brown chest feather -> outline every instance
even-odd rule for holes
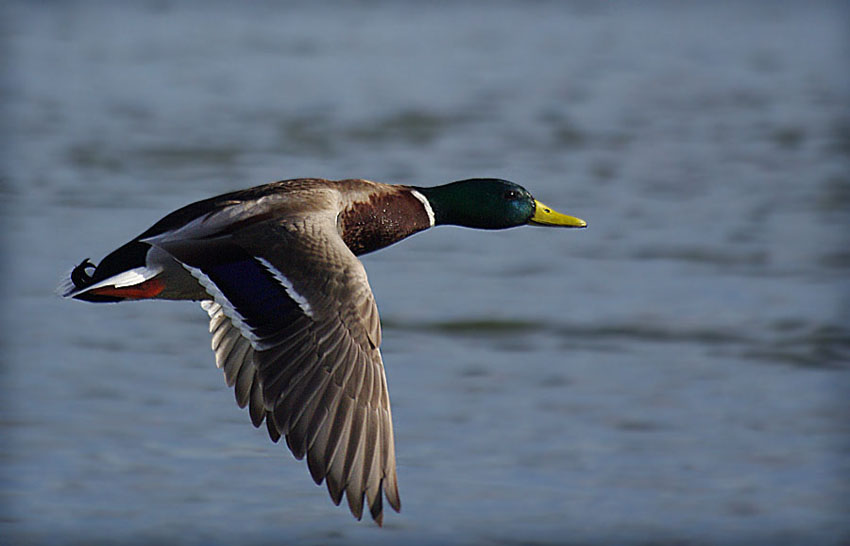
[[[399,190],[394,192],[372,195],[368,201],[355,202],[341,213],[338,220],[338,226],[344,241],[354,254],[359,255],[374,251],[394,243],[412,234],[430,227],[429,219],[422,203],[407,190]]]

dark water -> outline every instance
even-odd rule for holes
[[[232,6],[152,2],[141,4],[6,3],[2,10],[4,154],[2,193],[6,281],[2,416],[2,542],[254,543],[714,543],[737,542],[834,544],[850,539],[850,396],[850,250],[848,10],[843,3],[614,4],[578,3],[359,4],[324,8],[307,4]],[[364,259],[384,322],[384,354],[393,403],[403,513],[387,515],[385,529],[355,521],[311,482],[304,466],[249,425],[213,365],[204,313],[195,303],[155,303],[97,306],[59,300],[52,291],[61,274],[84,257],[100,258],[179,205],[231,189],[297,176],[352,177],[428,185],[474,176],[497,176],[521,182],[545,203],[590,221],[584,232],[525,228],[496,233],[442,227]]]

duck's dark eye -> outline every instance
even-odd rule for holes
[[[520,194],[517,190],[511,189],[510,190],[506,190],[504,194],[504,198],[507,200],[515,200],[519,198]]]

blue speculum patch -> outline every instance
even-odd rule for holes
[[[221,291],[254,332],[261,338],[278,332],[303,313],[297,302],[290,297],[286,290],[261,263],[246,253],[236,260],[206,266],[202,269]]]

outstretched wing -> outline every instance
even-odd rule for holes
[[[399,507],[391,414],[386,381],[380,351],[380,320],[364,268],[337,233],[334,215],[317,216],[256,222],[232,231],[155,238],[148,241],[172,254],[199,281],[213,300],[202,304],[210,315],[217,366],[223,368],[228,385],[234,385],[239,406],[249,405],[252,422],[258,427],[265,418],[273,441],[283,436],[297,459],[306,456],[310,472],[317,485],[326,480],[331,499],[338,505],[344,492],[353,515],[360,519],[365,498],[375,522],[381,523],[383,495],[397,512]]]

